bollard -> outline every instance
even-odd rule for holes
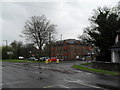
[[[52,62],[52,60],[49,60],[49,62]]]
[[[46,58],[45,63],[48,64],[48,59],[47,60]]]
[[[57,59],[56,61],[57,65],[59,63],[59,59]]]

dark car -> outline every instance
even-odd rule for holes
[[[34,57],[30,57],[30,58],[27,59],[30,60],[38,61],[38,59]]]
[[[83,58],[80,58],[80,61],[84,61],[85,60],[84,56]]]
[[[40,56],[39,61],[44,61],[50,57],[41,57]]]

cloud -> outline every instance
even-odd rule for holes
[[[0,47],[2,44],[2,3],[0,3]]]
[[[2,12],[2,37],[3,35],[2,39],[4,40],[8,40],[9,44],[10,43],[14,40],[19,40],[19,36],[24,26],[24,21],[25,23],[26,18],[28,18],[28,13],[26,13],[27,11],[23,8],[20,6],[13,3],[3,3]]]
[[[64,1],[44,2],[18,2],[10,3],[6,2],[2,3],[2,16],[1,15],[0,18],[2,17],[2,22],[3,26],[2,31],[3,29],[3,39],[8,40],[9,44],[14,40],[24,40],[18,36],[20,35],[23,29],[25,22],[30,17],[36,15],[34,16],[39,16],[43,14],[45,14],[46,17],[51,20],[51,23],[58,25],[57,27],[57,31],[58,33],[56,37],[59,41],[60,38],[60,35],[63,34],[63,39],[73,38],[77,39],[77,36],[83,32],[83,28],[84,28],[89,25],[88,17],[89,19],[92,15],[93,9],[95,9],[99,6],[115,6],[119,0],[91,0],[78,0],[75,2],[72,0],[72,2],[68,2],[67,0]]]

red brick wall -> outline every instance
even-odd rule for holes
[[[67,44],[66,42],[62,42],[64,43],[60,45],[61,44],[58,44],[51,46],[51,56],[57,56],[57,58],[61,59],[61,57],[62,55],[63,58],[62,59],[69,60],[76,60],[76,56],[78,56],[83,57],[85,53],[84,54],[84,50],[91,50],[92,49],[91,46],[84,46],[80,44],[80,42],[77,43],[79,44]]]

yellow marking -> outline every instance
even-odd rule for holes
[[[45,61],[46,65],[48,62],[49,61]]]

